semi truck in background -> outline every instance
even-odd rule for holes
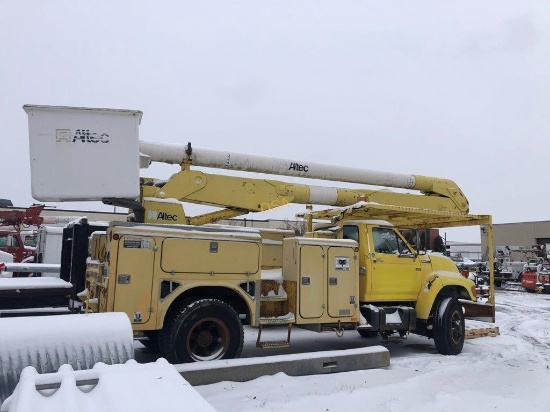
[[[61,264],[61,253],[62,243],[63,227],[51,226],[41,226],[38,230],[37,236],[36,257],[35,262],[38,263]],[[59,276],[59,273],[45,273],[37,272],[37,276]]]
[[[475,283],[461,276],[455,264],[447,256],[422,252],[410,246],[398,229],[406,230],[474,225],[492,225],[490,216],[468,214],[468,201],[456,183],[446,179],[369,170],[199,148],[137,141],[137,131],[142,112],[123,110],[27,106],[31,142],[33,197],[42,201],[94,200],[131,209],[131,222],[111,222],[107,229],[91,232],[91,253],[87,261],[85,307],[92,312],[126,312],[136,333],[173,363],[237,357],[243,345],[243,322],[259,328],[257,346],[263,348],[289,346],[292,325],[320,332],[354,330],[364,337],[416,334],[432,337],[439,352],[450,356],[461,352],[465,334],[464,315],[494,319],[494,289],[487,304],[476,304]],[[268,239],[260,232],[211,225],[217,221],[290,203],[336,207],[303,214],[308,229],[305,236]],[[195,166],[408,189],[420,194],[394,192],[386,190],[335,188],[248,177],[237,177],[198,171]],[[139,176],[138,164],[146,166],[152,161],[181,165],[181,170],[166,180]],[[80,176],[92,178],[88,181],[76,180],[69,171],[71,161],[102,149],[101,163],[83,162]],[[279,324],[289,330],[285,340],[262,342],[262,328]],[[221,210],[196,216],[186,216],[182,203],[186,202],[216,206]],[[277,242],[279,264],[266,265],[263,259],[268,243]],[[61,150],[71,159],[52,170],[45,159]],[[265,270],[279,271],[267,279]],[[314,222],[325,222],[320,228]]]
[[[23,232],[16,230],[0,230],[0,250],[7,253],[11,254],[15,263],[24,263],[33,262],[35,258],[35,254],[36,250],[35,245],[36,234],[28,231]]]
[[[36,232],[34,229],[44,222],[40,215],[44,205],[34,205],[26,209],[12,208],[10,202],[3,202],[0,212],[0,251],[10,254],[12,257],[11,262],[3,262],[6,263],[27,263],[34,262],[36,249]],[[17,276],[22,275],[15,271],[12,276]]]

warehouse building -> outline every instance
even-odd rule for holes
[[[495,247],[502,246],[513,246],[532,247],[535,245],[545,246],[546,244],[550,244],[550,221],[536,221],[532,222],[524,222],[500,224],[493,224],[493,239]],[[485,227],[481,227],[481,249],[486,257],[487,249],[487,231]]]

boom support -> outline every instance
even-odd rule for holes
[[[199,217],[202,224],[229,216],[236,216],[252,212],[264,211],[291,203],[302,204],[319,204],[331,206],[348,206],[364,200],[369,202],[443,211],[468,213],[468,201],[458,186],[451,180],[415,175],[384,172],[310,162],[302,162],[270,157],[203,149],[192,148],[190,143],[186,146],[145,142],[140,141],[140,151],[154,161],[182,165],[182,170],[165,182],[156,182],[152,179],[144,179],[142,186],[142,203],[145,209],[145,222],[158,222],[158,213],[149,213],[156,199],[173,199],[193,203],[205,204],[227,208],[222,217],[216,212],[207,218]],[[415,194],[363,189],[349,189],[290,183],[280,181],[209,174],[190,169],[190,165],[216,168],[363,184],[417,190],[423,194]],[[181,204],[163,205],[163,210],[170,209],[168,215],[181,222],[194,223],[190,218],[184,218]]]

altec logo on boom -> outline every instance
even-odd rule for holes
[[[56,129],[56,142],[65,142],[72,143],[76,142],[89,143],[109,143],[109,134],[105,133],[101,133],[91,132],[87,129],[77,129],[73,136],[71,129]]]
[[[293,162],[289,164],[291,165],[288,170],[290,170],[308,172],[308,167],[307,165],[303,165],[298,163]]]

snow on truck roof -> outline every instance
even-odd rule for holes
[[[118,231],[123,234],[132,235],[140,234],[144,232],[152,236],[156,235],[163,236],[170,235],[200,238],[213,237],[229,237],[245,239],[261,240],[260,232],[256,229],[244,228],[236,228],[226,229],[222,227],[208,227],[185,225],[165,225],[139,224],[128,222],[112,222],[109,226],[110,229],[119,228]]]
[[[359,244],[354,240],[348,239],[328,239],[322,238],[300,237],[290,238],[291,240],[295,240],[301,245],[320,245],[335,246],[350,247],[354,247]]]

